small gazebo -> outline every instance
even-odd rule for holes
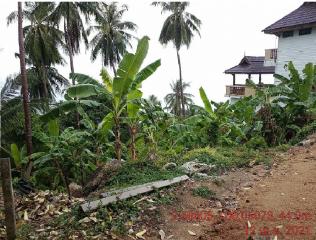
[[[231,74],[233,77],[233,85],[227,86],[226,87],[226,96],[232,97],[230,96],[241,97],[246,96],[251,94],[247,94],[246,89],[246,85],[236,84],[236,75],[248,75],[248,79],[254,80],[253,79],[253,75],[258,75],[259,77],[259,85],[263,85],[262,82],[262,75],[269,74],[274,74],[275,72],[275,66],[266,66],[265,63],[265,57],[249,56],[244,56],[242,60],[241,60],[239,64],[229,69],[225,70],[224,74]]]

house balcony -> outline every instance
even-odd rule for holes
[[[226,92],[225,97],[232,97],[239,98],[244,97],[253,96],[256,94],[256,90],[254,87],[246,85],[239,84],[237,85],[230,85],[226,86]],[[269,86],[273,86],[270,84],[260,84],[262,85],[257,85],[257,87],[262,88],[268,87]]]
[[[275,66],[276,64],[278,53],[278,49],[266,49],[265,52],[264,66],[266,67]]]
[[[249,86],[243,85],[229,85],[227,86],[226,87],[226,92],[225,96],[228,97],[241,97],[250,96],[255,94],[255,89]]]

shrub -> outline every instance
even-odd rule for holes
[[[203,198],[211,198],[215,196],[216,195],[215,192],[214,192],[207,187],[205,186],[200,186],[200,187],[193,189],[192,194],[195,196],[199,196]]]
[[[219,160],[215,158],[218,157],[216,153],[216,149],[210,148],[211,147],[207,147],[205,148],[198,148],[187,152],[183,158],[183,162],[194,161],[196,161],[206,163],[213,163],[218,161]]]
[[[250,148],[256,149],[265,148],[267,147],[267,144],[265,140],[262,136],[255,136],[251,138],[246,144],[247,147]]]
[[[175,162],[175,163],[179,162],[180,155],[174,150],[172,149],[165,151],[159,151],[157,154],[157,160],[155,161],[155,165],[161,167],[165,165],[167,163],[171,162]]]

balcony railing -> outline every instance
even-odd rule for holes
[[[243,85],[228,85],[230,86],[226,86],[226,94],[225,96],[229,97],[233,96],[237,97],[250,96],[255,94],[255,89],[249,86]]]

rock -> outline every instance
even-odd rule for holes
[[[242,187],[247,188],[252,188],[253,187],[253,183],[251,182],[245,182],[242,186]]]
[[[302,141],[297,145],[307,147],[314,145],[315,141],[315,139],[309,139]]]
[[[191,162],[187,162],[180,167],[184,172],[188,174],[199,173],[205,173],[209,172],[212,168],[208,165],[204,163],[193,162],[193,161]]]
[[[222,208],[223,207],[220,201],[216,201],[215,203],[217,208]]]
[[[260,177],[264,177],[267,173],[267,171],[262,169],[263,170],[258,171],[257,175]]]
[[[208,173],[216,166],[212,165],[208,165],[203,163],[193,162],[195,161],[189,161],[191,162],[187,162],[180,167],[180,169],[184,171],[186,173],[190,175],[194,174],[195,173]]]
[[[69,188],[71,196],[78,198],[82,197],[83,195],[82,188],[83,187],[73,182],[69,184]]]
[[[177,165],[176,163],[172,162],[165,164],[163,167],[164,170],[172,170],[176,169]]]
[[[134,233],[134,231],[131,227],[128,231],[128,235],[129,233],[130,235]]]
[[[201,173],[197,172],[199,173],[195,173],[194,172],[193,177],[200,179],[207,179],[211,177],[205,173]]]

